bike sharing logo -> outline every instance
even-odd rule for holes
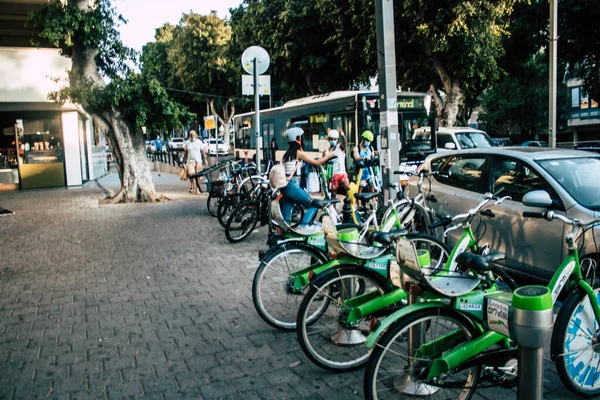
[[[552,302],[554,305],[558,297],[562,289],[567,282],[575,266],[575,261],[569,262],[560,275],[552,291]]]
[[[491,329],[506,336],[510,336],[509,332],[508,323],[508,317],[509,309],[509,305],[489,298],[487,306],[487,322],[490,328]]]

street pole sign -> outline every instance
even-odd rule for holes
[[[261,161],[262,139],[260,121],[260,111],[259,94],[260,96],[259,75],[260,75],[267,71],[270,64],[270,59],[267,51],[263,48],[259,46],[250,46],[243,53],[241,59],[243,69],[249,74],[253,75],[255,104],[255,124],[256,146],[256,162],[259,173],[261,170]]]

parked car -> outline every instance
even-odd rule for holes
[[[507,259],[501,262],[510,274],[523,283],[547,283],[566,254],[565,236],[571,230],[558,221],[549,222],[544,220],[523,217],[523,211],[545,211],[541,209],[524,206],[521,201],[525,194],[534,190],[544,190],[549,193],[553,201],[552,210],[562,215],[587,220],[597,217],[600,212],[600,183],[596,177],[600,175],[600,156],[576,150],[562,149],[509,147],[465,150],[458,153],[436,154],[427,158],[421,168],[437,172],[422,188],[428,194],[431,206],[437,215],[441,217],[463,213],[478,204],[485,192],[499,193],[499,196],[511,196],[511,199],[482,212],[481,225],[476,231],[481,244],[489,243],[492,250],[506,253]],[[587,263],[596,265],[599,254],[600,229],[588,229],[578,241],[581,256]],[[416,179],[412,178],[408,183],[407,192],[410,197],[416,194]],[[450,244],[455,244],[459,230],[448,233]]]
[[[584,143],[580,143],[574,146],[573,149],[587,151],[598,153],[600,153],[600,143],[598,142],[586,142]]]
[[[173,137],[169,142],[169,150],[172,151],[184,150],[185,148],[185,141],[183,138],[179,137]]]
[[[526,141],[522,143],[521,142],[520,146],[529,147],[548,147],[548,142],[546,141]]]
[[[229,153],[229,144],[224,142],[221,138],[218,141],[218,154],[221,155],[228,155]],[[216,139],[208,139],[207,141],[208,149],[207,151],[209,155],[216,155],[217,150]]]
[[[437,147],[439,152],[442,152],[452,150],[460,150],[472,148],[483,148],[496,146],[495,144],[486,132],[472,128],[466,127],[456,127],[448,128],[440,127],[437,133]]]
[[[503,147],[512,146],[512,142],[510,138],[493,138],[492,140],[495,146]]]

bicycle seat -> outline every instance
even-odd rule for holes
[[[323,209],[327,207],[332,204],[335,204],[340,202],[340,200],[336,198],[332,199],[313,199],[310,204],[310,205],[320,209]]]
[[[367,201],[378,196],[380,194],[377,192],[361,192],[363,193],[358,193],[354,194],[354,198],[358,200],[362,200]]]
[[[373,232],[369,235],[370,241],[378,243],[388,246],[392,244],[398,237],[404,236],[408,234],[408,230],[404,229],[396,230],[388,232],[377,231]]]
[[[486,272],[491,271],[494,265],[494,262],[505,259],[506,255],[500,252],[494,252],[484,256],[479,255],[471,253],[464,252],[459,255],[456,260],[460,266],[462,270],[466,271],[471,270],[479,272]]]

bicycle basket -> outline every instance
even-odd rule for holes
[[[449,297],[457,297],[469,293],[479,285],[480,279],[468,273],[456,270],[451,272],[442,267],[439,271],[434,271],[431,267],[431,262],[428,249],[416,249],[414,243],[407,239],[400,237],[396,243],[396,258],[402,272],[401,281],[403,285],[408,281],[416,282],[419,286]]]
[[[218,194],[224,194],[225,188],[225,181],[221,181],[217,180],[219,181],[214,181],[210,182],[210,185],[207,181],[207,185],[209,185],[209,190],[208,188],[209,193]]]

